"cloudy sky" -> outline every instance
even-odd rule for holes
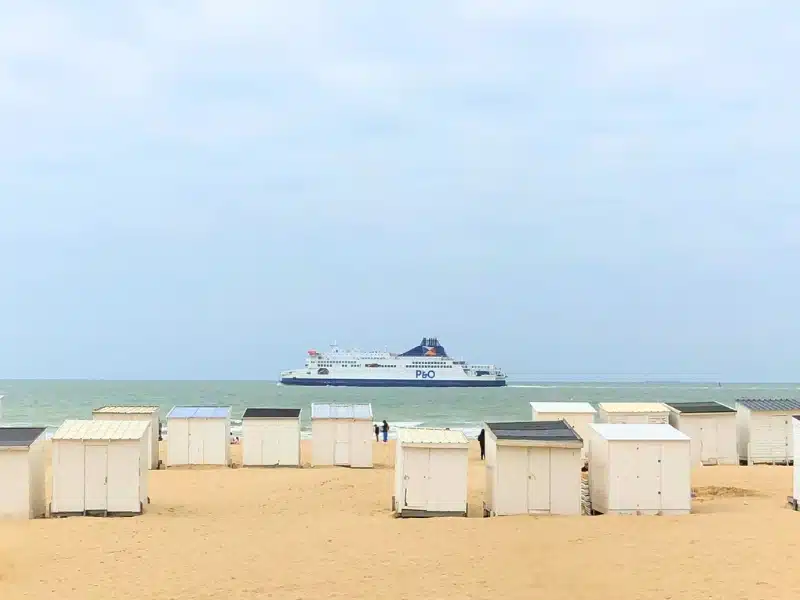
[[[800,55],[800,3],[779,1],[475,0],[400,3],[242,0],[148,0],[108,2],[0,2],[0,377],[207,378],[275,378],[280,370],[302,365],[306,349],[330,344],[405,351],[425,335],[438,335],[451,354],[500,365],[517,378],[670,378],[736,381],[797,381],[800,377],[800,196],[800,117],[795,59]]]

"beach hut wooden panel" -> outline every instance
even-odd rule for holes
[[[167,466],[206,465],[228,466],[230,462],[230,423],[231,407],[220,407],[208,406],[200,407],[176,406],[167,414]]]
[[[244,466],[299,466],[301,434],[300,417],[301,410],[292,408],[246,408],[242,420],[242,450]]]
[[[771,463],[788,464],[793,461],[794,451],[792,416],[800,414],[800,399],[784,398],[786,399],[740,399],[736,402],[739,460],[748,464]]]
[[[691,440],[692,465],[739,465],[737,442],[737,434],[736,409],[714,401],[696,402],[668,403],[668,407],[671,409],[670,424],[687,435]]]
[[[581,515],[581,469],[584,463],[581,454],[583,442],[580,436],[564,419],[553,421],[490,423],[486,424],[486,480],[484,514],[488,516],[532,514]]]
[[[793,491],[792,498],[795,510],[800,509],[800,416],[793,416],[792,422],[793,436]]]
[[[633,402],[631,403],[602,403],[598,404],[598,421],[602,423],[659,424],[658,423],[668,424],[669,420],[670,410],[668,406],[662,403],[654,402]]]
[[[106,420],[138,420],[150,422],[149,437],[150,441],[148,453],[148,463],[151,469],[158,469],[160,464],[159,449],[159,406],[115,405],[111,406],[105,406],[92,410],[93,419]]]
[[[45,462],[44,453],[45,427],[0,427],[0,518],[26,519],[44,517],[46,512]]]
[[[589,485],[592,509],[596,512],[610,514],[678,515],[690,513],[691,508],[691,445],[689,437],[668,424],[620,424],[596,423],[590,425],[589,454]]]
[[[313,403],[311,412],[312,434],[312,465],[317,466],[327,466],[334,465],[367,468],[373,466],[373,416],[371,404],[335,404]]]
[[[589,402],[531,402],[532,414],[532,421],[555,421],[563,419],[577,432],[581,439],[585,439],[588,435],[588,424],[594,422],[597,411]],[[581,449],[581,455],[585,460],[587,450],[585,444]]]
[[[52,437],[52,495],[50,511],[52,516],[85,514],[109,515],[120,514],[140,514],[148,498],[149,454],[149,421],[66,420]]]
[[[469,441],[462,431],[430,428],[401,428],[397,433],[395,468],[395,493],[392,500],[393,510],[399,517],[467,516],[467,481]]]

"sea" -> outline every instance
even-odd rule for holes
[[[523,383],[511,383],[503,388],[362,388],[285,386],[271,381],[117,381],[95,380],[0,380],[0,424],[46,426],[50,436],[65,419],[91,419],[91,409],[106,405],[123,404],[159,405],[162,409],[161,418],[175,405],[215,405],[232,407],[232,435],[241,435],[241,415],[247,407],[301,408],[302,437],[310,437],[310,403],[371,403],[375,422],[388,421],[390,432],[400,427],[432,426],[463,430],[468,437],[476,437],[484,422],[531,420],[530,401],[629,402],[678,402],[715,400],[732,406],[737,398],[800,397],[800,384],[638,383]]]

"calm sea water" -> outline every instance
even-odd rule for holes
[[[228,405],[233,407],[233,432],[240,432],[240,416],[246,407],[301,407],[304,435],[308,435],[311,402],[367,402],[372,403],[375,421],[387,420],[393,426],[438,426],[464,430],[470,436],[475,437],[484,421],[530,420],[530,401],[568,401],[605,402],[651,401],[670,402],[715,400],[728,404],[741,397],[800,397],[800,384],[754,384],[734,385],[702,384],[522,383],[494,389],[310,388],[278,385],[274,382],[258,381],[96,381],[66,380],[0,381],[0,395],[4,395],[0,419],[5,423],[43,425],[53,430],[67,418],[91,418],[91,409],[108,404],[151,404],[162,406],[162,418],[173,405]]]

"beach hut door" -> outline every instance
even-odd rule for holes
[[[528,451],[528,513],[535,513],[548,512],[550,508],[550,448],[530,448]]]
[[[716,461],[718,457],[717,440],[717,428],[715,419],[704,419],[700,424],[700,433],[699,431],[701,461],[704,463],[710,463]]]
[[[662,445],[643,443],[636,446],[636,459],[635,463],[636,471],[636,493],[638,498],[637,509],[645,511],[661,510],[662,506]]]
[[[335,423],[335,429],[336,433],[334,451],[334,465],[350,465],[350,448],[351,422],[344,420],[337,420]]]
[[[423,448],[406,448],[404,459],[404,474],[405,508],[416,510],[427,510],[429,499],[429,484],[431,453],[429,449]]]
[[[204,464],[204,441],[206,425],[205,420],[197,419],[189,419],[188,437],[189,453],[189,464],[200,465]]]
[[[104,444],[100,445],[86,444],[84,456],[85,463],[84,468],[85,480],[85,504],[84,509],[93,511],[98,510],[107,510],[107,485],[108,463],[108,446]]]

